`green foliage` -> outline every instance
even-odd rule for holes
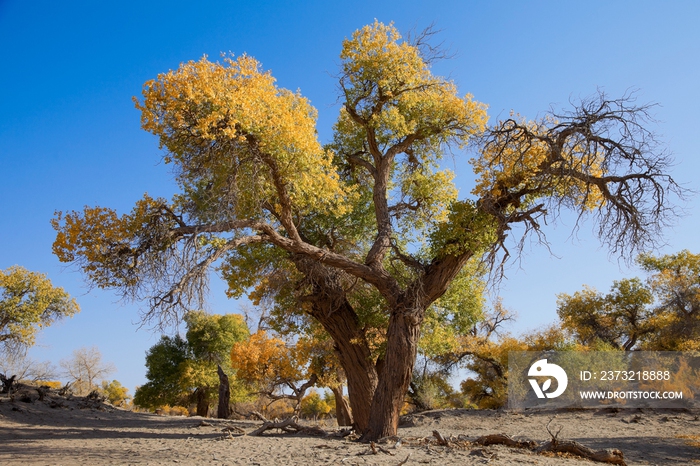
[[[6,351],[22,350],[34,344],[37,331],[58,321],[65,317],[70,317],[79,311],[79,305],[62,288],[53,286],[49,279],[43,274],[31,272],[17,265],[4,270],[0,270],[0,347]]]
[[[492,247],[497,240],[495,219],[489,214],[480,209],[474,202],[467,200],[451,203],[447,221],[439,224],[430,232],[431,252],[439,258],[448,255],[458,255],[471,252],[478,256]]]
[[[134,404],[141,407],[153,409],[166,405],[187,405],[197,390],[209,402],[217,397],[219,382],[216,365],[220,365],[229,376],[232,400],[236,402],[245,398],[246,392],[241,382],[237,380],[231,368],[229,354],[231,348],[234,344],[247,338],[248,330],[242,316],[233,314],[221,315],[210,315],[200,311],[192,311],[185,315],[185,322],[187,326],[186,339],[177,335],[173,337],[165,336],[147,352],[146,362],[148,382],[137,389],[134,398]]]
[[[428,358],[434,359],[444,355],[458,351],[461,337],[469,333],[479,321],[484,319],[485,290],[486,284],[484,276],[485,270],[482,264],[477,260],[471,260],[467,264],[454,279],[444,295],[435,301],[427,311],[419,344],[419,352]]]
[[[173,337],[162,336],[159,342],[148,350],[146,356],[146,373],[147,383],[137,388],[134,397],[134,405],[144,408],[155,409],[164,405],[181,405],[186,403],[187,397],[191,395],[189,388],[182,385],[182,376],[183,366],[189,356],[189,349],[185,340],[178,335]]]

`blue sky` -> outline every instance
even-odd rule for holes
[[[286,2],[282,1],[127,1],[116,2],[0,0],[0,88],[3,92],[0,107],[0,270],[16,264],[44,273],[78,299],[83,311],[78,316],[43,331],[30,356],[57,363],[79,347],[96,345],[119,370],[113,375],[132,391],[145,381],[144,353],[159,337],[138,326],[138,303],[125,305],[110,291],[88,290],[78,272],[59,263],[50,250],[55,235],[49,223],[55,210],[78,210],[87,205],[109,206],[125,213],[146,192],[153,196],[171,197],[176,186],[153,137],[141,130],[132,97],[139,95],[144,82],[186,61],[227,52],[254,55],[277,78],[279,86],[301,91],[318,108],[320,140],[328,142],[338,110],[335,79],[342,40],[372,21],[392,22],[403,32],[434,24],[442,31],[438,38],[457,55],[436,65],[432,72],[452,77],[461,91],[489,105],[492,122],[513,110],[531,118],[576,99],[592,95],[598,88],[615,97],[637,88],[639,103],[655,102],[656,131],[676,158],[675,178],[691,189],[700,189],[697,177],[700,166],[697,147],[700,70],[700,1],[602,1],[574,2],[548,1],[440,1],[431,6],[419,1]],[[639,274],[601,249],[588,222],[571,238],[571,218],[547,227],[553,255],[536,243],[526,248],[520,261],[511,264],[499,290],[507,307],[518,313],[514,333],[537,328],[555,320],[555,294],[575,292],[585,283],[605,291],[614,279]],[[674,228],[667,230],[665,253],[686,249],[698,252],[696,234],[700,226],[700,210],[692,199]],[[236,312],[240,305],[223,297],[223,286],[212,282],[211,311]],[[462,194],[468,193],[473,179],[464,156],[453,161]]]

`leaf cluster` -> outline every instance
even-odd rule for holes
[[[29,271],[19,266],[14,266],[4,270],[0,270],[0,344],[6,352],[20,352],[34,344],[36,334],[39,330],[52,324],[66,317],[71,317],[80,310],[77,302],[66,293],[63,288],[54,286],[44,274]]]

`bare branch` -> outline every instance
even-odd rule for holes
[[[498,219],[500,235],[499,248],[503,248],[509,225],[520,224],[525,226],[523,238],[532,232],[541,235],[541,223],[558,217],[564,208],[574,211],[577,216],[576,230],[583,217],[593,216],[598,224],[597,233],[602,242],[609,246],[611,253],[628,258],[659,243],[662,229],[680,214],[670,198],[685,199],[689,191],[678,185],[668,173],[673,164],[671,158],[660,145],[656,135],[646,128],[653,120],[649,113],[653,105],[636,105],[633,93],[611,101],[602,92],[594,97],[578,103],[571,111],[552,114],[535,123],[525,123],[512,118],[501,122],[489,130],[482,142],[482,150],[494,178],[492,190],[479,201],[480,207]],[[539,161],[535,166],[531,162],[538,157]],[[539,236],[540,240],[546,243],[546,238]]]

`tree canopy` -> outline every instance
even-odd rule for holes
[[[654,351],[670,351],[697,350],[700,346],[700,256],[685,250],[675,254],[656,256],[647,253],[639,255],[636,261],[648,275],[644,281],[638,278],[626,279],[614,282],[609,293],[605,295],[589,287],[571,295],[561,293],[558,297],[558,312],[564,328],[572,333],[581,344],[589,346],[601,343],[613,348],[627,350],[640,349]]]
[[[148,382],[137,389],[134,398],[134,403],[138,406],[155,409],[165,405],[176,406],[187,406],[192,402],[197,404],[197,415],[206,416],[212,399],[216,398],[219,385],[219,377],[216,369],[220,366],[234,380],[233,387],[234,401],[245,397],[245,390],[235,382],[229,355],[232,346],[248,337],[249,333],[247,326],[240,315],[232,314],[208,314],[202,311],[189,311],[184,317],[187,328],[185,340],[178,334],[172,337],[163,335],[159,342],[149,349],[146,356],[147,378]]]
[[[19,266],[14,266],[4,270],[0,270],[0,348],[7,352],[21,351],[34,344],[37,331],[63,318],[72,316],[80,310],[77,302],[66,293],[62,288],[53,286],[50,280],[43,274],[29,271]]]
[[[517,241],[542,233],[541,223],[555,220],[563,209],[569,209],[582,220],[593,216],[600,237],[614,252],[627,253],[649,247],[674,211],[668,195],[683,193],[667,172],[670,160],[647,127],[649,106],[636,106],[632,95],[612,100],[602,94],[574,105],[573,109],[529,121],[516,115],[487,127],[486,105],[458,93],[456,83],[431,73],[430,64],[440,56],[429,45],[431,30],[405,41],[393,26],[374,21],[343,41],[340,57],[339,98],[342,104],[331,142],[324,147],[316,138],[316,111],[300,93],[278,88],[272,76],[252,57],[191,61],[144,84],[143,97],[136,101],[144,129],[156,136],[176,174],[179,190],[170,201],[144,196],[129,214],[120,216],[110,208],[88,207],[82,212],[58,213],[52,222],[57,232],[54,251],[62,261],[78,264],[91,284],[118,290],[124,297],[149,301],[143,319],[156,325],[167,325],[203,302],[210,270],[217,266],[233,297],[249,292],[252,299],[271,299],[279,316],[301,329],[313,318],[332,339],[345,372],[355,425],[368,440],[395,434],[403,398],[411,381],[421,330],[430,306],[443,296],[468,262],[490,260],[491,265],[508,256],[508,242],[516,230],[524,233]],[[476,184],[472,194],[459,198],[452,173],[442,162],[448,154],[460,155],[470,143]]]
[[[100,387],[100,385],[106,376],[116,371],[114,364],[102,361],[102,354],[96,346],[89,347],[82,347],[73,351],[71,358],[65,359],[60,361],[60,366],[65,370],[64,375],[68,377],[74,391],[78,394],[85,395]]]

